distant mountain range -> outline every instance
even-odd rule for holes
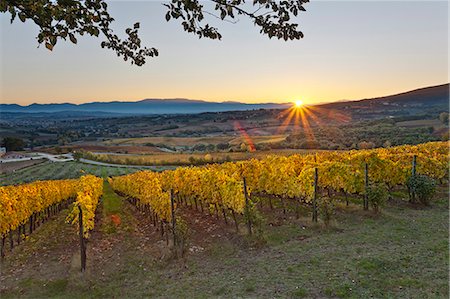
[[[95,113],[134,114],[191,114],[207,112],[238,111],[260,109],[282,109],[290,106],[292,104],[279,104],[273,103],[251,104],[236,102],[210,102],[198,100],[180,99],[146,99],[141,101],[131,102],[121,102],[117,101],[111,102],[96,102],[80,104],[65,103],[61,104],[32,104],[27,106],[23,106],[15,104],[0,104],[0,112],[39,113],[72,112]]]
[[[64,104],[32,104],[27,106],[23,106],[15,104],[0,104],[0,112],[3,113],[72,113],[88,115],[97,113],[106,114],[137,114],[141,115],[150,114],[192,114],[206,112],[239,111],[261,109],[284,109],[292,105],[289,103],[278,104],[274,103],[251,104],[236,102],[210,102],[198,100],[180,99],[146,99],[135,102],[122,102],[118,101],[110,102],[96,102],[80,104],[62,103]],[[341,107],[345,106],[350,108],[353,106],[363,105],[369,108],[373,105],[424,105],[448,105],[449,97],[449,84],[428,87],[394,95],[356,101],[343,101],[326,104],[323,104],[327,106]]]

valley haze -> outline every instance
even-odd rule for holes
[[[0,112],[17,113],[52,113],[63,112],[86,113],[133,114],[137,114],[141,115],[150,114],[192,114],[208,112],[241,111],[263,109],[285,109],[291,106],[293,103],[246,103],[226,101],[227,102],[209,102],[200,100],[180,99],[146,99],[136,102],[117,101],[107,102],[95,102],[79,104],[66,103],[56,104],[32,104],[27,106],[23,106],[16,104],[0,104]],[[393,95],[355,101],[341,101],[315,105],[340,106],[346,103],[354,103],[363,101],[388,102],[394,101],[403,102],[410,104],[414,102],[421,102],[425,101],[431,105],[437,102],[441,104],[448,103],[449,97],[449,83],[445,84],[422,88]]]

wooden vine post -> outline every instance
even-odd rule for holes
[[[237,220],[236,215],[233,209],[231,209],[232,216],[235,224],[236,231],[238,234],[239,230],[239,226]]]
[[[247,219],[247,226],[249,235],[253,234],[252,233],[250,211],[249,200],[247,190],[246,178],[244,176],[243,178],[244,189],[245,203],[245,207]]]
[[[13,237],[13,232],[11,229],[9,232],[10,250],[12,250],[14,246]]]
[[[86,268],[86,251],[84,235],[83,228],[83,215],[82,210],[80,206],[78,206],[79,212],[79,228],[80,246],[80,250],[81,268],[81,272],[84,272]]]
[[[173,242],[175,248],[177,242],[176,241],[176,220],[175,216],[174,201],[174,193],[172,188],[170,191],[171,209],[172,228],[173,236]]]
[[[1,250],[1,259],[3,260],[5,256],[5,250],[6,236],[2,236],[1,247],[0,252]]]
[[[412,172],[411,174],[413,179],[413,181],[416,175],[417,157],[417,155],[415,155],[413,156],[412,165]],[[411,201],[414,202],[415,202],[415,196],[416,198],[415,190],[415,186],[411,186],[413,187],[411,191]]]
[[[29,228],[29,233],[31,234],[33,231],[33,213],[29,218],[29,225],[30,223]]]
[[[316,223],[318,222],[318,217],[317,204],[318,178],[318,168],[315,168],[314,171],[314,187],[313,202],[313,206],[312,221]]]
[[[222,213],[224,218],[225,224],[228,224],[226,213],[225,209],[224,209],[222,205]]]
[[[369,206],[368,199],[369,179],[368,169],[368,165],[366,162],[365,165],[365,187],[364,204],[364,210],[368,210]]]

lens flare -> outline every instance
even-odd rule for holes
[[[312,106],[304,104],[302,100],[295,100],[292,106],[286,110],[283,110],[277,117],[281,122],[278,128],[278,134],[283,134],[288,130],[294,134],[299,132],[303,133],[307,142],[316,140],[314,133],[313,126],[321,127],[326,126],[331,122],[342,123],[347,123],[351,121],[351,116],[343,113],[334,109],[324,108],[320,106]]]
[[[256,148],[253,142],[253,141],[246,131],[237,120],[234,123],[235,130],[239,131],[245,142],[248,146],[249,151],[252,152],[256,151]]]

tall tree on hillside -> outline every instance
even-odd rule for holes
[[[108,12],[108,6],[105,0],[0,0],[0,12],[11,14],[11,24],[17,17],[23,22],[31,19],[39,28],[39,33],[37,37],[39,44],[44,44],[47,49],[52,50],[60,39],[69,39],[72,43],[77,44],[77,37],[84,34],[98,37],[102,35],[105,40],[101,42],[101,47],[114,50],[118,56],[139,66],[143,65],[148,57],[158,56],[158,50],[154,47],[149,48],[141,45],[141,40],[138,35],[139,23],[135,23],[132,27],[125,30],[126,38],[121,40],[110,27],[114,19]],[[303,6],[310,0],[296,0],[286,1],[264,0],[215,0],[204,1],[198,0],[171,0],[163,4],[167,9],[165,16],[166,21],[179,20],[184,30],[196,35],[200,38],[221,39],[222,36],[216,28],[208,24],[206,17],[216,18],[223,21],[236,22],[239,16],[249,18],[259,30],[261,34],[283,40],[293,40],[302,38],[303,34],[298,28],[298,24],[290,19],[298,16],[299,12],[305,11]]]
[[[4,148],[5,146],[7,151],[11,151],[22,150],[25,145],[25,143],[21,138],[11,137],[4,137],[1,143]]]
[[[440,112],[439,118],[442,123],[446,125],[448,125],[449,121],[449,113],[447,112],[442,112],[441,114]]]

